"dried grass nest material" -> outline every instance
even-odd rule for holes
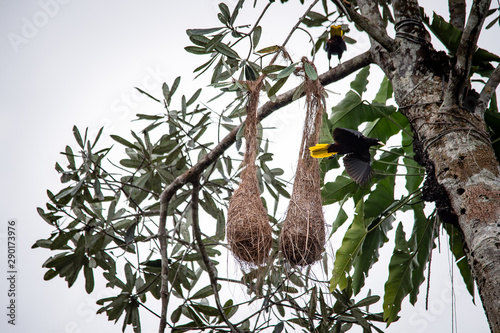
[[[322,202],[320,186],[319,161],[310,156],[308,147],[315,145],[318,141],[322,122],[323,106],[321,100],[321,96],[323,89],[318,80],[312,82],[306,75],[305,80],[305,87],[307,111],[300,150],[298,163],[292,193],[280,237],[280,249],[287,261],[293,265],[302,266],[310,265],[321,259],[325,244],[325,223],[322,208]]]
[[[268,257],[272,242],[272,229],[269,223],[268,216],[260,198],[260,193],[255,178],[246,177],[241,180],[240,186],[234,193],[230,201],[228,213],[227,236],[232,253],[240,262],[255,265],[260,265],[264,263]],[[245,174],[250,174],[253,172],[248,172]]]
[[[270,225],[267,213],[261,200],[258,185],[255,162],[257,146],[257,109],[260,90],[262,86],[262,80],[260,79],[255,82],[248,82],[250,94],[247,109],[247,116],[245,124],[245,128],[246,150],[242,165],[243,169],[239,186],[232,196],[229,203],[228,216],[226,230],[228,242],[232,253],[239,262],[244,265],[257,266],[265,263],[269,255],[272,243],[272,229]]]

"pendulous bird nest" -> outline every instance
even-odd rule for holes
[[[312,81],[305,74],[305,89],[307,110],[302,140],[292,193],[280,237],[280,249],[284,256],[292,265],[303,266],[310,265],[321,259],[325,244],[325,223],[322,208],[322,201],[320,189],[319,161],[310,156],[308,147],[313,146],[318,142],[320,130],[322,125],[322,116],[324,111],[321,97],[323,89],[318,80]],[[303,62],[308,60],[303,58]]]
[[[231,251],[240,264],[255,266],[261,265],[267,260],[272,243],[272,229],[269,223],[268,216],[260,197],[255,163],[257,147],[257,110],[259,98],[259,93],[262,86],[262,77],[258,81],[252,82],[248,82],[249,92],[249,101],[247,105],[247,117],[245,123],[245,132],[246,148],[243,163],[243,171],[241,172],[239,188],[233,194],[229,203],[228,216],[226,229],[228,242],[230,246]]]

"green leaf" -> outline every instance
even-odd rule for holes
[[[379,252],[383,245],[388,242],[389,238],[387,236],[388,232],[392,229],[392,224],[395,219],[391,215],[387,218],[385,218],[383,222],[374,229],[368,233],[364,241],[359,255],[355,259],[353,265],[355,270],[352,276],[352,285],[354,294],[358,294],[365,283],[365,278],[368,277],[369,271],[374,264],[378,261],[379,256]],[[368,229],[375,227],[375,226],[370,225]],[[374,222],[378,222],[377,218]]]
[[[462,32],[457,28],[451,24],[445,21],[444,18],[434,12],[433,11],[433,16],[432,23],[429,23],[429,17],[424,15],[423,22],[427,24],[430,29],[449,51],[452,54],[456,54],[459,45],[462,37]],[[472,61],[473,65],[477,65],[482,62],[500,61],[500,57],[483,49],[478,48],[473,56]]]
[[[479,48],[478,48],[474,54],[473,57],[473,64],[476,65],[480,62],[488,62],[493,61],[498,62],[500,61],[500,57],[497,55],[483,49]]]
[[[310,63],[306,62],[304,64],[304,69],[307,76],[313,81],[317,80],[318,78],[316,70],[313,67]]]
[[[277,324],[276,324],[273,330],[273,333],[281,333],[283,331],[284,327],[284,323],[285,322],[281,321]]]
[[[397,315],[401,309],[401,304],[403,300],[412,290],[412,280],[411,282],[412,271],[416,268],[417,264],[414,256],[415,244],[406,241],[402,223],[400,222],[396,231],[395,242],[395,246],[393,254],[389,264],[389,276],[387,281],[385,284],[385,292],[383,305],[384,313],[384,321],[386,321],[388,325],[397,319]]]
[[[181,77],[179,76],[177,77],[176,77],[174,81],[166,99],[167,100],[167,104],[170,104],[171,99],[174,94],[176,91],[180,83]]]
[[[294,72],[296,67],[295,68],[295,64],[293,64],[287,67],[278,74],[276,78],[279,80],[280,79],[286,78]]]
[[[69,168],[73,170],[76,170],[76,166],[73,152],[70,146],[67,145],[65,149],[65,154],[68,160],[69,164]]]
[[[287,67],[280,65],[270,65],[265,67],[262,70],[263,74],[267,74],[266,75],[279,71],[281,71]]]
[[[61,249],[65,247],[66,246],[68,241],[74,237],[79,231],[75,229],[76,230],[71,230],[67,232],[61,231],[60,231],[58,236],[54,239],[50,247],[51,250]]]
[[[205,48],[208,42],[209,44],[210,40],[210,39],[204,36],[200,35],[191,35],[189,38],[194,44]]]
[[[182,309],[183,305],[181,305],[175,309],[172,313],[170,318],[173,323],[177,323],[179,320],[182,313]]]
[[[192,296],[191,295],[190,299],[196,299],[205,298],[209,296],[213,295],[213,290],[211,285],[209,285],[201,289]],[[217,284],[217,290],[220,291],[221,285],[219,284]]]
[[[229,58],[235,59],[239,59],[240,58],[238,54],[231,48],[227,45],[223,43],[220,43],[215,46],[215,49],[219,52],[223,54]]]
[[[433,12],[433,16],[432,23],[428,22],[430,21],[428,16],[424,15],[423,22],[427,24],[429,28],[432,32],[443,44],[450,52],[450,53],[455,54],[461,39],[462,32],[451,24],[447,22],[440,16]]]
[[[338,176],[334,182],[329,182],[325,184],[321,191],[323,199],[323,205],[328,205],[337,202],[342,201],[347,195],[351,195],[358,191],[359,187],[356,183],[349,178],[344,176]]]
[[[380,300],[380,296],[374,295],[373,296],[369,296],[361,300],[354,305],[353,306],[354,308],[358,308],[371,305],[379,301]]]
[[[288,78],[288,76],[278,80],[271,88],[268,92],[268,96],[270,97],[276,95],[276,94],[279,90],[284,85]]]
[[[58,273],[54,270],[51,269],[47,271],[44,275],[43,279],[46,281],[50,280],[58,275]]]
[[[485,29],[487,30],[494,26],[496,22],[497,23],[499,21],[500,17],[497,17],[487,25]]]
[[[228,20],[229,22],[231,15],[228,6],[224,3],[219,3],[219,5],[218,5],[222,15],[223,15],[227,22]]]
[[[346,96],[338,105],[334,106],[332,116],[330,119],[333,127],[342,127],[346,128],[357,129],[362,123],[372,121],[378,121],[365,129],[364,134],[369,136],[379,135],[381,140],[385,140],[395,132],[399,132],[400,128],[390,120],[384,118],[393,114],[397,109],[393,106],[388,106],[372,105],[362,102],[359,96],[354,91],[349,91]],[[390,135],[383,133],[383,127],[389,130]],[[382,126],[380,121],[381,117],[384,122]],[[375,130],[377,127],[378,131]]]
[[[184,48],[187,52],[194,54],[203,55],[201,54],[206,54],[207,52],[204,47],[194,46],[188,46]]]
[[[205,35],[213,33],[223,29],[223,27],[215,27],[217,28],[199,29],[190,29],[186,30],[186,32],[189,36],[196,35]]]
[[[368,197],[365,202],[365,218],[371,218],[380,217],[380,213],[381,214],[386,211],[386,208],[390,206],[394,201],[394,197],[395,177],[388,177],[378,182],[375,188]],[[396,165],[391,165],[392,170],[396,169]]]
[[[111,138],[121,144],[125,146],[133,149],[140,150],[140,148],[134,144],[133,144],[125,139],[117,135],[110,135]]]
[[[393,94],[393,90],[391,82],[388,79],[385,75],[381,83],[379,90],[376,95],[372,103],[376,103],[384,105],[386,104],[387,100],[391,98]]]
[[[202,90],[201,88],[199,89],[198,89],[188,101],[187,100],[186,106],[189,106],[195,102],[200,95]]]
[[[273,45],[262,49],[256,52],[262,54],[275,52],[279,50],[281,48],[277,45]]]
[[[134,88],[140,92],[140,93],[144,94],[150,98],[160,103],[162,102],[158,99],[154,97],[148,93],[137,87]]]
[[[254,30],[252,37],[253,47],[254,51],[257,46],[260,40],[262,32],[262,28],[261,26],[257,26]]]
[[[217,316],[220,314],[217,308],[212,307],[207,305],[197,304],[192,304],[192,307],[197,311],[208,316]]]
[[[92,268],[87,265],[84,265],[83,270],[84,268],[85,285],[85,289],[88,294],[89,294],[93,291],[94,287],[94,279],[93,272]]]
[[[341,247],[337,250],[334,263],[334,267],[332,273],[332,277],[330,281],[330,291],[334,291],[337,286],[341,289],[347,288],[348,281],[347,277],[351,269],[353,261],[358,254],[367,234],[367,230],[364,217],[364,204],[361,199],[356,206],[355,213],[352,224],[346,232],[342,241]]]
[[[249,65],[245,65],[244,68],[245,76],[246,80],[250,81],[254,81],[258,78],[259,74],[258,73],[253,67]]]
[[[351,89],[355,91],[361,98],[366,89],[366,87],[369,81],[367,79],[370,73],[370,66],[366,66],[359,71],[355,78],[351,83],[350,85]]]
[[[84,144],[82,138],[78,129],[76,126],[73,126],[73,133],[76,140],[78,144],[81,148],[84,148]]]
[[[338,211],[337,216],[333,223],[332,222],[332,227],[331,232],[332,234],[336,232],[338,228],[342,226],[346,220],[347,220],[348,216],[345,211],[341,206]]]

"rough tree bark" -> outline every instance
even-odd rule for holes
[[[467,255],[492,332],[500,332],[500,168],[487,133],[484,118],[485,101],[475,108],[463,107],[463,102],[469,90],[469,72],[472,55],[476,48],[476,42],[490,4],[489,0],[477,0],[472,3],[472,9],[465,27],[460,23],[465,14],[453,12],[454,24],[464,29],[463,37],[455,58],[451,58],[443,52],[436,52],[430,43],[429,35],[422,23],[417,0],[393,0],[396,34],[394,51],[387,50],[372,37],[372,58],[386,74],[393,86],[395,99],[402,113],[409,119],[414,135],[413,142],[417,162],[426,167],[427,173],[423,194],[424,200],[435,202],[440,216],[445,223],[452,223],[461,230]],[[369,0],[357,0],[362,16],[383,27],[376,2]],[[459,6],[464,1],[449,1]],[[495,89],[498,82],[493,82]]]

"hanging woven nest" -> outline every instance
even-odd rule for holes
[[[244,265],[257,266],[263,264],[268,257],[272,242],[272,229],[270,225],[267,213],[261,200],[256,171],[256,167],[255,163],[257,148],[257,111],[260,91],[262,86],[262,78],[254,82],[248,82],[249,94],[249,101],[247,105],[247,117],[245,123],[245,131],[246,149],[242,165],[243,169],[240,176],[240,183],[238,188],[233,194],[229,203],[227,226],[227,238],[232,253],[239,262]]]
[[[323,106],[321,99],[323,88],[318,80],[313,81],[305,75],[305,80],[304,84],[307,110],[299,156],[292,193],[280,237],[280,249],[285,257],[292,265],[303,266],[311,265],[322,258],[325,242],[325,223],[322,208],[322,201],[320,189],[319,161],[311,157],[308,147],[313,146],[318,142],[320,130],[322,125]],[[308,62],[306,58],[302,58],[303,63]]]

